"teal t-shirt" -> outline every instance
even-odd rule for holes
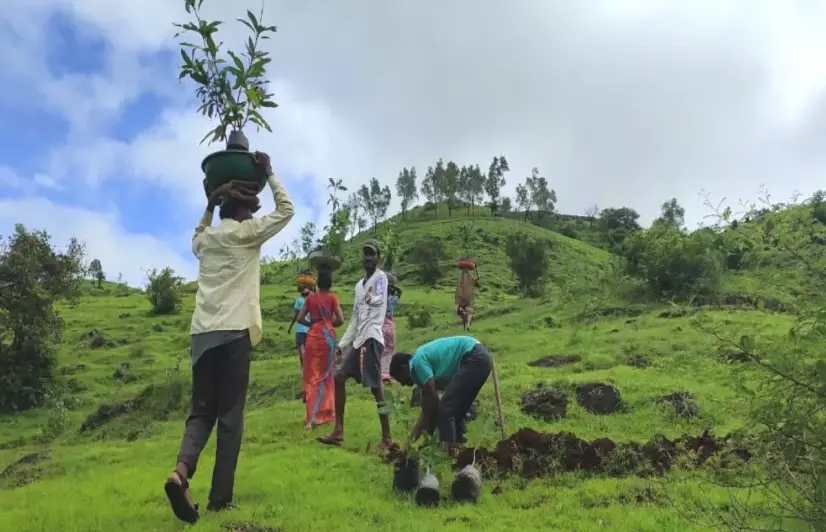
[[[414,353],[410,362],[411,377],[416,385],[422,387],[433,377],[437,390],[443,390],[450,382],[458,371],[462,357],[473,349],[478,342],[475,338],[468,336],[453,336],[434,340],[419,347]]]
[[[305,299],[303,296],[299,296],[296,300],[294,304],[294,309],[296,312],[300,312],[304,305]],[[309,327],[300,323],[296,323],[296,333],[299,334],[304,333],[308,333]],[[310,321],[310,317],[309,314],[305,317],[306,321]]]

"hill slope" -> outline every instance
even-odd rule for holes
[[[609,257],[605,252],[532,225],[502,219],[473,219],[484,289],[479,294],[473,334],[492,349],[501,375],[508,430],[530,427],[543,431],[572,431],[582,438],[645,441],[659,433],[671,438],[711,427],[721,435],[742,426],[748,401],[731,384],[736,378],[749,379],[750,368],[730,363],[718,354],[713,338],[692,328],[689,315],[662,309],[598,305],[589,310],[596,319],[578,322],[584,304],[571,289],[594,281]],[[391,492],[392,469],[367,447],[378,442],[378,425],[371,396],[354,385],[348,386],[347,441],[341,449],[324,448],[312,441],[316,434],[304,433],[298,362],[286,329],[295,292],[291,270],[283,269],[279,283],[261,287],[265,340],[255,349],[244,441],[236,485],[237,511],[201,519],[200,530],[295,531],[326,530],[504,530],[519,527],[532,530],[696,530],[669,501],[663,488],[686,504],[708,503],[716,507],[728,502],[728,493],[675,471],[660,481],[569,473],[527,482],[515,476],[498,483],[488,479],[479,505],[463,506],[447,501],[438,510],[424,510]],[[76,308],[64,308],[65,333],[60,355],[61,380],[66,391],[63,404],[0,419],[0,530],[132,531],[181,529],[166,505],[161,486],[177,455],[188,395],[188,330],[193,301],[190,293],[178,315],[153,317],[143,295],[91,290]],[[401,261],[395,266],[406,287],[397,318],[398,349],[410,350],[431,338],[461,333],[452,302],[453,272],[434,288],[416,286],[411,265]],[[570,393],[566,417],[558,421],[540,421],[520,411],[520,396],[540,383],[565,389],[574,384],[593,381],[611,383],[622,393],[623,409],[610,416],[590,414]],[[520,230],[553,242],[552,296],[541,301],[522,299],[510,293],[512,284],[503,245],[507,235]],[[707,311],[733,328],[779,331],[791,320],[785,315],[759,311]],[[478,418],[469,425],[469,441],[489,447],[499,439],[491,384],[481,394]],[[429,235],[441,236],[456,250],[455,220],[411,222],[398,227],[402,247]],[[353,283],[358,275],[358,248],[365,235],[348,246],[342,279],[336,288],[349,319]],[[697,417],[683,420],[658,399],[674,392],[692,392],[700,409]],[[205,504],[215,442],[211,440],[193,484],[196,499]],[[434,322],[426,328],[411,329],[404,314],[414,302],[430,309]],[[404,440],[415,411],[406,407],[391,417],[395,439]],[[550,355],[573,355],[571,363],[557,367],[533,367],[528,362]],[[442,485],[448,488],[451,477],[447,463],[439,468]],[[388,388],[395,397],[407,398],[410,389]]]

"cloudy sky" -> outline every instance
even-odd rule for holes
[[[544,0],[406,0],[294,1],[266,0],[265,21],[280,28],[272,41],[271,86],[281,107],[267,114],[274,133],[248,132],[253,148],[268,152],[298,207],[293,223],[264,250],[273,255],[309,220],[324,223],[323,187],[328,177],[340,177],[352,188],[374,177],[392,185],[401,167],[415,165],[421,172],[440,157],[487,166],[494,155],[506,154],[511,164],[507,194],[537,165],[557,191],[561,212],[581,214],[588,205],[634,207],[650,222],[664,200],[675,196],[686,206],[688,221],[695,226],[707,212],[698,193],[703,188],[718,198],[755,198],[762,182],[781,201],[797,190],[807,195],[824,185],[826,126],[826,4],[817,0],[750,1]],[[199,162],[218,147],[197,144],[211,125],[196,113],[192,87],[176,80],[178,57],[172,22],[185,20],[184,0],[3,0],[0,24],[0,234],[8,234],[16,222],[48,230],[59,245],[75,234],[86,242],[90,257],[99,257],[111,279],[120,273],[132,284],[142,283],[147,269],[169,265],[190,279],[197,269],[188,242],[204,205]],[[204,0],[207,17],[232,21],[259,1]],[[244,37],[242,25],[228,22],[221,38],[232,45]]]

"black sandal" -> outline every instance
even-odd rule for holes
[[[174,472],[179,482],[168,479],[164,486],[164,490],[166,494],[175,516],[180,520],[190,524],[195,524],[199,518],[199,507],[197,503],[193,505],[189,500],[187,496],[187,491],[189,487],[188,479],[182,477],[179,473]]]

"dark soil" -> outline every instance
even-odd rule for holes
[[[657,403],[669,406],[673,409],[675,416],[681,419],[690,419],[698,416],[700,412],[700,407],[694,395],[688,392],[677,392],[663,396],[657,399]]]
[[[576,386],[577,403],[590,412],[596,414],[606,415],[616,412],[620,407],[622,403],[621,397],[619,392],[613,385],[598,383],[585,383]]]
[[[707,431],[698,437],[685,435],[672,441],[660,435],[643,444],[632,442],[618,444],[605,437],[588,442],[569,432],[553,433],[540,433],[530,428],[522,428],[506,440],[501,440],[493,451],[482,448],[466,448],[459,453],[453,466],[457,471],[474,462],[474,455],[485,476],[501,478],[509,474],[515,473],[526,479],[578,470],[613,476],[641,475],[646,476],[661,474],[671,469],[678,456],[685,455],[693,457],[695,465],[700,465],[713,455],[727,450],[731,456],[746,462],[751,458],[748,450],[735,444],[729,436],[717,438]]]
[[[732,351],[725,355],[726,360],[730,362],[734,362],[747,363],[752,362],[752,358],[747,353],[740,351]]]
[[[282,529],[275,527],[262,526],[255,523],[245,522],[226,522],[221,525],[221,528],[230,532],[281,532]]]
[[[25,455],[15,462],[4,469],[0,474],[0,488],[8,488],[12,489],[36,482],[41,476],[43,471],[39,464],[50,458],[51,454],[48,450]]]
[[[550,355],[528,363],[529,366],[534,367],[558,367],[576,363],[581,361],[581,355]]]
[[[106,347],[113,347],[115,346],[114,342],[107,340],[103,334],[96,329],[92,329],[85,334],[88,339],[90,348],[95,349]]]
[[[650,366],[648,359],[641,355],[638,354],[631,356],[627,363],[629,366],[641,368],[646,368]]]
[[[679,318],[687,316],[689,312],[682,310],[669,310],[660,313],[659,316],[661,318],[668,318],[672,319]]]
[[[119,366],[113,374],[114,379],[123,381],[127,381],[130,376],[130,366],[129,362],[124,362]]]
[[[537,388],[524,394],[521,399],[521,411],[533,417],[546,421],[555,421],[566,417],[568,401],[566,395],[563,391],[553,388]]]
[[[81,426],[80,432],[85,433],[99,429],[108,423],[118,418],[128,415],[147,417],[147,422],[155,420],[160,421],[166,420],[171,413],[181,408],[184,390],[181,382],[171,382],[164,385],[150,385],[143,389],[135,396],[125,401],[119,403],[103,404],[94,413],[87,417]]]

